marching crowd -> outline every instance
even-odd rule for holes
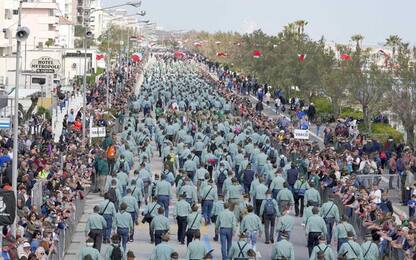
[[[203,69],[205,61],[200,58],[179,61],[167,56],[157,56],[144,72],[144,80],[139,94],[135,95],[135,84],[140,68],[126,65],[111,73],[111,81],[115,85],[117,80],[124,90],[113,94],[112,107],[117,112],[120,128],[109,132],[101,144],[90,146],[81,142],[80,124],[83,111],[71,111],[63,124],[63,133],[58,144],[53,143],[52,129],[46,121],[40,131],[21,133],[19,152],[18,223],[17,237],[12,237],[9,229],[4,228],[3,256],[7,259],[45,259],[54,252],[59,234],[74,217],[75,200],[85,196],[85,188],[91,179],[95,188],[104,196],[104,201],[95,207],[86,224],[87,246],[80,250],[79,259],[101,259],[101,243],[110,244],[103,253],[105,259],[134,259],[134,253],[126,249],[128,243],[133,241],[135,226],[148,223],[149,239],[155,246],[151,259],[178,259],[179,255],[169,243],[170,215],[174,217],[178,226],[177,240],[187,246],[186,259],[211,259],[212,255],[201,240],[201,225],[211,225],[215,227],[214,241],[220,241],[222,259],[256,259],[257,239],[264,239],[266,244],[272,244],[270,259],[295,259],[294,248],[291,242],[296,217],[302,217],[310,259],[377,259],[388,256],[392,248],[402,249],[401,257],[414,258],[416,222],[413,216],[416,205],[414,178],[416,159],[412,150],[389,139],[384,145],[355,135],[339,141],[335,129],[324,128],[326,145],[295,139],[293,133],[294,128],[307,129],[315,120],[312,103],[307,110],[301,100],[295,98],[287,100],[281,92],[268,93],[268,86],[261,86],[254,80],[239,76],[209,62],[210,71],[218,73],[220,82]],[[358,174],[376,174],[387,171],[398,176],[403,203],[409,206],[409,218],[395,218],[387,190],[382,189],[375,183],[370,184],[360,178]],[[93,115],[96,123],[108,125],[103,115],[105,106],[104,78],[89,88],[88,102],[91,109],[85,113]],[[10,189],[11,141],[4,133],[1,139],[3,175],[3,189]],[[263,95],[269,103],[274,97],[276,111],[289,112],[291,116],[278,115],[271,117],[263,114]],[[30,191],[40,181],[44,187],[41,205],[37,209]],[[152,170],[152,159],[157,156],[163,159],[163,171],[159,173]],[[243,94],[246,90],[256,94],[260,101],[254,104]],[[360,229],[348,222],[354,217],[361,220]],[[157,145],[157,153],[153,154],[152,144]],[[175,206],[173,212],[168,212],[171,204]],[[393,189],[393,178],[389,183]]]
[[[247,79],[239,78],[217,66],[216,71],[220,76],[219,82],[202,69],[203,65],[195,60],[179,61],[163,56],[146,71],[139,95],[130,98],[123,122],[122,131],[115,135],[108,135],[102,145],[102,153],[96,155],[95,166],[105,201],[95,207],[86,230],[90,237],[89,244],[100,252],[101,241],[112,244],[105,252],[106,259],[115,259],[113,255],[126,255],[128,242],[133,240],[135,224],[148,223],[150,240],[156,246],[150,259],[177,259],[178,254],[169,243],[169,205],[174,204],[173,216],[178,226],[177,240],[182,244],[188,244],[186,259],[210,259],[212,255],[201,241],[200,225],[215,225],[214,241],[220,241],[222,259],[255,259],[258,239],[263,237],[266,244],[273,244],[271,259],[294,259],[294,249],[290,241],[295,217],[302,217],[310,259],[378,259],[388,255],[391,248],[403,248],[402,255],[412,259],[414,248],[413,228],[416,222],[412,217],[395,219],[387,191],[380,189],[376,182],[370,185],[361,180],[356,174],[374,174],[385,169],[399,175],[405,190],[402,202],[414,201],[412,180],[415,158],[411,150],[390,140],[383,146],[374,140],[366,141],[355,136],[352,141],[340,142],[333,138],[323,148],[316,142],[301,141],[294,138],[292,130],[309,124],[297,124],[312,114],[310,108],[303,114],[300,99],[291,99],[289,110],[295,115],[290,118],[286,116],[268,117],[245,97],[238,88],[252,84]],[[152,172],[152,159],[156,155],[163,159],[163,172]],[[362,229],[349,223],[353,216],[362,219]],[[279,106],[285,107],[286,100],[281,96]],[[156,143],[158,154],[153,154],[152,143]],[[251,87],[256,94],[261,86]],[[325,134],[335,130],[326,127]],[[330,244],[336,241],[336,251]],[[233,242],[235,233],[240,238]]]

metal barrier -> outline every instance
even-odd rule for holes
[[[80,219],[83,214],[85,205],[85,199],[81,200],[78,196],[74,201],[75,206],[75,210],[71,214],[70,218],[68,218],[65,224],[65,228],[60,231],[58,235],[58,239],[54,241],[54,249],[53,253],[49,255],[49,260],[59,260],[64,258],[65,253],[69,247],[72,241],[72,237],[75,232],[78,223]]]

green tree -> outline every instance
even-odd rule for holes
[[[400,45],[397,57],[397,61],[398,65],[393,68],[394,85],[391,90],[391,99],[392,109],[399,117],[402,123],[406,133],[407,143],[412,147],[414,147],[414,139],[416,120],[416,64],[413,59],[411,50],[407,44],[400,44]]]
[[[397,35],[390,35],[386,40],[385,46],[387,46],[391,48],[392,50],[392,59],[394,60],[396,55],[396,51],[398,47],[401,43],[401,38]]]

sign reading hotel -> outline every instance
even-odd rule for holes
[[[31,68],[34,72],[39,73],[44,73],[57,74],[61,67],[59,60],[53,59],[50,57],[44,56],[37,59],[32,60],[31,64]]]

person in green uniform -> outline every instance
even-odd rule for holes
[[[78,260],[84,260],[88,255],[92,258],[89,258],[95,260],[100,260],[100,253],[97,249],[93,247],[94,243],[93,239],[92,238],[88,238],[86,241],[86,246],[80,249],[79,255],[78,256]]]
[[[150,260],[171,260],[171,254],[175,252],[173,248],[168,244],[169,239],[169,235],[167,233],[162,235],[161,236],[161,243],[157,244],[157,245],[154,249],[150,258]],[[161,208],[162,210],[164,209],[162,208]]]
[[[272,250],[271,259],[274,260],[293,260],[295,259],[294,248],[291,242],[289,242],[289,237],[288,233],[284,232],[282,232],[280,236],[281,239],[275,244]]]
[[[217,191],[212,179],[208,179],[207,185],[201,188],[201,203],[203,208],[202,212],[205,220],[205,224],[207,225],[211,223],[212,209],[213,211],[214,202],[218,200],[218,198]]]
[[[262,204],[260,208],[260,216],[263,219],[265,228],[265,243],[268,244],[271,242],[274,243],[274,237],[276,218],[280,213],[278,206],[277,201],[272,198],[272,192],[268,190],[266,199],[262,201]]]
[[[343,243],[339,250],[338,255],[338,257],[344,257],[347,259],[353,259],[364,260],[361,246],[356,242],[355,243],[354,238],[355,234],[351,231],[348,231],[347,235],[348,239],[345,243]]]
[[[215,224],[218,217],[218,216],[224,209],[224,199],[222,195],[218,195],[218,200],[216,201],[214,201],[212,213],[211,217],[211,221]],[[213,239],[214,241],[218,241],[218,236],[219,230],[217,226],[215,228],[215,234]]]
[[[177,234],[178,240],[181,244],[184,244],[185,240],[185,235],[187,223],[187,219],[188,215],[192,212],[191,206],[189,204],[185,199],[186,195],[184,194],[180,194],[179,197],[179,201],[175,203],[174,211],[173,215],[176,220],[177,220],[178,228]]]
[[[228,258],[223,258],[223,260],[229,259],[231,260],[248,259],[248,252],[251,248],[252,249],[247,239],[246,235],[243,231],[239,236],[239,241],[233,243],[228,252]]]
[[[166,175],[162,175],[161,177],[162,181],[157,182],[156,187],[155,195],[157,196],[157,200],[160,205],[164,208],[165,216],[166,217],[170,216],[169,215],[169,204],[172,197],[172,193],[171,188],[172,190],[171,184],[166,179]]]
[[[309,260],[336,260],[335,255],[330,245],[326,244],[326,237],[325,235],[321,235],[319,238],[319,244],[314,247],[313,249],[310,257]]]
[[[290,235],[293,230],[294,224],[294,219],[289,213],[290,209],[286,209],[281,213],[281,217],[279,217],[276,229],[279,235],[278,238],[279,241],[281,233],[286,233],[289,239],[290,239]]]
[[[363,255],[363,259],[368,260],[378,260],[379,258],[379,249],[376,243],[373,242],[372,234],[371,233],[367,233],[365,236],[365,242],[361,244],[361,247]]]
[[[130,214],[126,211],[127,207],[127,203],[121,203],[120,206],[120,210],[115,216],[113,222],[113,228],[117,230],[116,233],[120,236],[122,244],[124,250],[126,250],[126,245],[128,241],[130,232],[132,232],[133,228],[134,228],[134,224]]]
[[[221,248],[222,256],[223,260],[228,260],[227,256],[231,245],[233,233],[236,231],[237,223],[236,218],[233,212],[229,207],[229,203],[224,203],[224,210],[220,212],[217,218],[216,223],[216,228],[219,229],[219,232],[221,244]]]
[[[347,221],[348,217],[344,215],[343,215],[341,219],[341,222],[336,226],[334,235],[337,241],[337,251],[339,251],[342,245],[347,242],[347,234],[348,232],[352,232],[355,237],[356,235],[356,233],[354,227]]]
[[[107,223],[103,216],[99,215],[100,209],[98,205],[94,207],[93,212],[88,218],[85,228],[85,232],[93,241],[93,247],[99,251],[101,250],[101,246],[103,238],[103,232],[107,225]]]
[[[298,216],[302,217],[303,216],[304,208],[304,197],[306,192],[309,188],[309,186],[307,182],[302,175],[295,183],[294,186],[294,190],[293,190],[295,202],[295,215]]]
[[[104,218],[106,221],[106,228],[104,229],[103,236],[103,240],[104,244],[109,243],[110,243],[110,237],[111,235],[113,218],[115,217],[116,211],[115,207],[113,202],[110,201],[108,197],[108,193],[104,193],[104,201],[102,201],[99,205],[100,209],[100,213]]]
[[[161,239],[162,235],[167,233],[168,232],[170,227],[168,218],[164,216],[164,210],[161,206],[158,210],[158,215],[152,219],[152,220],[150,225],[154,233],[155,241],[155,245],[157,245],[161,243]]]
[[[268,187],[265,185],[263,176],[261,176],[257,179],[259,179],[259,185],[256,185],[254,188],[253,197],[255,201],[255,213],[260,216],[260,210],[263,200],[267,199],[266,198],[266,194],[268,190]]]
[[[323,204],[321,209],[320,214],[323,218],[327,226],[327,232],[328,230],[327,237],[327,244],[330,244],[332,239],[332,233],[334,225],[334,224],[339,222],[340,221],[339,210],[337,206],[334,202],[333,199],[333,195],[329,195],[328,201]]]
[[[154,243],[154,233],[151,227],[151,222],[153,218],[157,216],[158,209],[161,207],[157,202],[157,198],[155,195],[152,200],[144,209],[143,213],[142,213],[144,217],[142,221],[143,225],[146,222],[150,223],[149,224],[149,234],[151,242],[152,243]]]
[[[203,242],[201,241],[200,240],[200,236],[201,238],[200,232],[197,232],[193,234],[194,236],[192,242],[190,242],[187,248],[186,259],[191,260],[195,260],[204,259],[204,258],[208,252]]]
[[[248,214],[244,216],[241,222],[240,227],[240,232],[244,232],[247,236],[250,244],[255,252],[256,248],[257,236],[261,237],[261,236],[263,232],[263,226],[260,218],[255,214],[253,213],[254,209],[252,205],[248,205],[247,208]]]
[[[310,181],[309,186],[311,187],[305,191],[304,199],[307,203],[307,205],[320,206],[321,204],[321,199],[320,194],[314,187],[314,182]]]
[[[192,208],[192,213],[188,215],[187,220],[188,225],[187,236],[187,246],[191,242],[193,237],[195,233],[200,233],[200,227],[203,220],[203,219],[202,215],[198,212],[198,208],[197,204],[193,204],[191,208]]]
[[[286,181],[283,185],[284,188],[278,192],[276,199],[276,200],[278,203],[279,207],[279,211],[280,211],[284,208],[291,207],[289,206],[294,205],[294,200],[293,193],[287,188],[289,187],[287,182]]]
[[[121,203],[125,203],[127,205],[127,209],[126,210],[131,216],[133,222],[136,222],[136,219],[139,212],[138,203],[138,202],[136,198],[132,196],[132,192],[131,188],[127,188],[126,192],[128,194],[121,199]],[[130,233],[130,237],[128,241],[133,242],[134,232],[134,228],[133,228]]]
[[[124,254],[123,249],[120,244],[120,239],[119,235],[115,234],[111,237],[111,243],[107,248],[104,255],[104,260],[111,260],[121,255],[122,257]]]
[[[314,247],[319,244],[319,236],[326,234],[327,232],[326,224],[322,217],[318,215],[319,213],[319,209],[315,206],[312,210],[313,215],[307,219],[306,223],[305,232],[308,238],[307,244],[308,248],[309,256],[309,258],[311,254]]]
[[[282,176],[281,168],[275,172],[275,177],[273,178],[269,189],[272,190],[272,195],[275,200],[277,196],[277,195],[282,188],[283,190],[284,186],[283,187],[285,180]]]

